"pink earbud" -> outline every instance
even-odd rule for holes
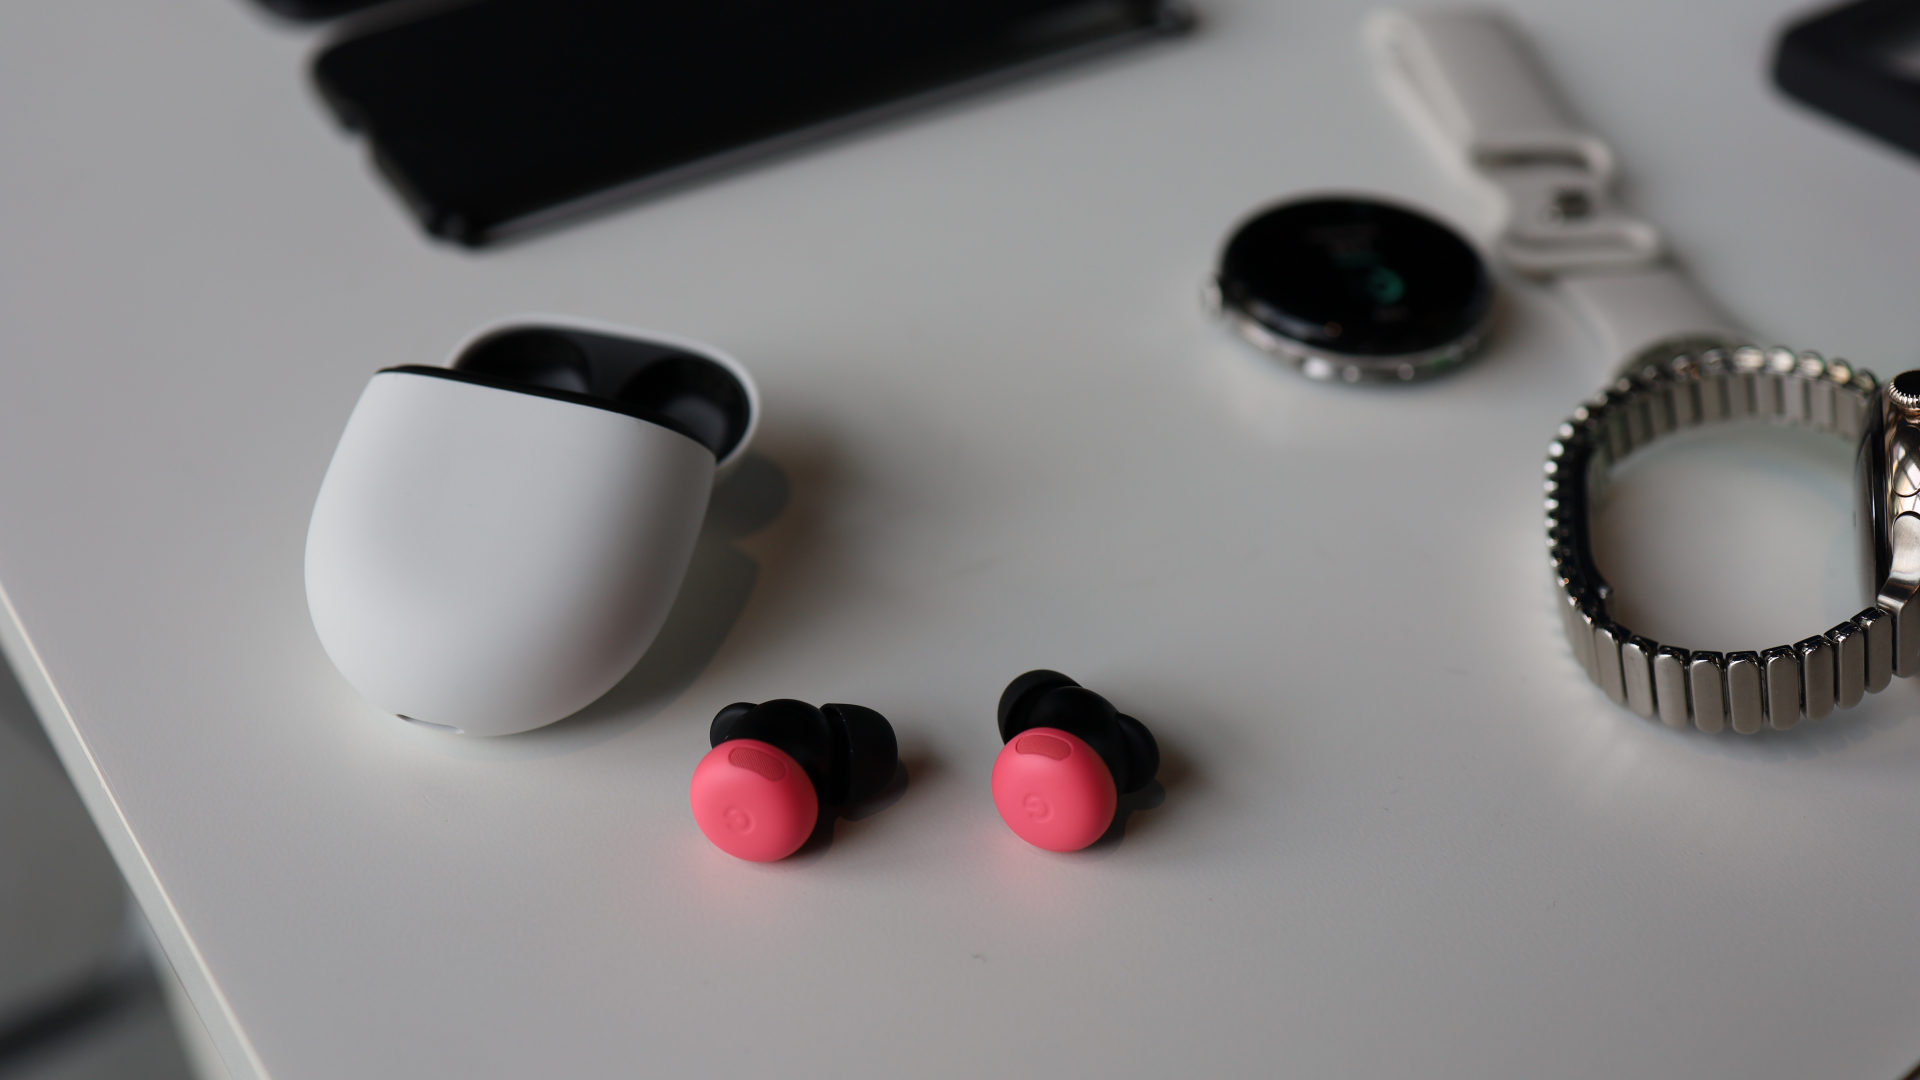
[[[1000,732],[1005,744],[991,773],[994,802],[1002,818],[1019,837],[1043,849],[1063,852],[1078,851],[1099,839],[1113,823],[1119,794],[1143,789],[1158,771],[1158,747],[1150,732],[1137,720],[1117,713],[1108,701],[1057,672],[1038,670],[1021,675],[1004,691],[998,711]]]
[[[717,847],[741,859],[760,862],[777,861],[797,851],[814,832],[823,809],[839,808],[871,798],[891,782],[898,767],[897,743],[890,723],[878,713],[858,706],[829,704],[818,708],[796,700],[780,699],[759,704],[737,703],[719,711],[709,732],[712,748],[695,769],[689,798],[698,827]]]
[[[992,775],[994,799],[1001,816],[1017,835],[1031,844],[1052,851],[1076,851],[1096,841],[1112,823],[1118,794],[1108,768],[1082,739],[1057,728],[1034,728],[1007,743],[997,758]]]
[[[819,817],[820,804],[811,780],[793,758],[769,742],[739,738],[710,749],[696,768],[691,787],[691,801],[695,819],[704,834],[720,849],[743,860],[762,862],[779,860],[796,851],[811,835]]]

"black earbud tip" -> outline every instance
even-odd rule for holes
[[[591,392],[592,376],[587,353],[571,336],[560,331],[540,328],[521,328],[491,337],[477,344],[458,360],[455,367],[525,384],[582,393]]]
[[[737,719],[753,709],[756,703],[736,702],[723,708],[715,715],[710,728],[710,746],[716,747],[730,739],[730,731]]]
[[[1125,714],[1116,714],[1117,722],[1125,743],[1129,767],[1127,785],[1121,793],[1130,793],[1142,789],[1153,780],[1158,771],[1160,756],[1156,740],[1148,728],[1138,720]]]
[[[1120,728],[1117,711],[1106,698],[1085,687],[1076,685],[1067,687],[1054,686],[1034,696],[1029,704],[1013,711],[1008,725],[1013,728],[1008,737],[1036,728],[1054,728],[1082,739],[1106,764],[1118,791],[1132,791],[1132,761],[1127,739]]]
[[[794,699],[773,699],[754,705],[729,706],[722,715],[736,708],[741,710],[723,732],[719,731],[720,718],[716,718],[716,732],[724,737],[719,740],[753,739],[768,743],[789,755],[808,775],[818,795],[831,802],[832,794],[844,787],[840,728],[813,705]]]
[[[1036,669],[1018,676],[1004,690],[999,702],[997,712],[998,728],[1004,744],[1031,725],[1025,721],[1033,706],[1041,697],[1055,689],[1080,686],[1077,682],[1058,672],[1045,669]]]
[[[821,713],[840,728],[848,755],[844,791],[830,793],[829,802],[843,806],[859,803],[877,794],[891,782],[898,765],[898,747],[896,735],[889,721],[877,711],[862,706],[843,704],[821,705]]]

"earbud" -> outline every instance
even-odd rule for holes
[[[1159,765],[1159,750],[1151,733],[1138,720],[1120,713],[1104,698],[1057,672],[1037,669],[1017,677],[1005,690],[998,705],[998,728],[1005,744],[992,771],[992,789],[997,809],[1010,828],[1025,841],[1050,851],[1078,851],[1101,837],[1113,823],[1118,795],[1140,790],[1152,781]]]
[[[581,393],[590,393],[592,378],[588,354],[579,344],[560,331],[541,328],[522,328],[486,338],[459,359],[459,368],[521,383]]]
[[[693,812],[701,831],[721,850],[748,861],[777,861],[797,851],[812,834],[823,809],[850,806],[875,796],[892,781],[898,766],[897,740],[890,724],[880,713],[860,706],[829,703],[818,708],[794,699],[778,699],[757,704],[736,702],[716,714],[709,734],[712,748],[695,769],[690,792]]]

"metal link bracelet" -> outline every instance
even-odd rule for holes
[[[1757,418],[1812,427],[1857,443],[1878,383],[1871,373],[1814,353],[1750,347],[1678,357],[1623,378],[1575,412],[1559,429],[1546,460],[1545,505],[1549,555],[1569,643],[1591,679],[1613,700],[1644,717],[1659,716],[1668,726],[1750,734],[1768,725],[1781,731],[1850,706],[1890,684],[1893,666],[1893,619],[1876,605],[1820,635],[1768,649],[1725,653],[1689,650],[1649,640],[1610,620],[1607,607],[1611,591],[1592,558],[1589,524],[1593,502],[1608,481],[1614,464],[1667,434],[1708,423]]]

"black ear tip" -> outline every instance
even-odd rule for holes
[[[591,390],[591,370],[586,352],[572,337],[558,330],[525,326],[490,336],[475,344],[456,361],[454,367],[528,384],[585,393]]]
[[[1034,702],[1052,690],[1064,687],[1077,687],[1078,683],[1061,673],[1046,669],[1035,669],[1018,676],[1003,691],[997,709],[997,721],[1004,742],[1025,728],[1017,715],[1031,709]]]
[[[824,704],[820,711],[844,732],[844,744],[849,754],[846,788],[834,801],[844,805],[856,804],[880,792],[892,779],[898,764],[898,747],[896,734],[890,722],[875,710],[861,706],[845,704]]]
[[[849,737],[883,747],[897,757],[897,744],[895,732],[890,722],[877,711],[863,706],[840,703],[832,703],[821,706],[822,711],[837,718],[846,727]]]
[[[653,361],[632,374],[614,396],[619,400],[670,416],[719,458],[723,458],[737,446],[752,418],[746,390],[732,372],[712,359],[692,353],[680,352]]]
[[[1154,779],[1160,765],[1160,755],[1156,740],[1148,728],[1138,720],[1125,714],[1116,714],[1118,725],[1125,741],[1129,765],[1127,786],[1122,793],[1129,793],[1140,790]]]
[[[710,729],[710,746],[716,747],[728,740],[728,733],[737,719],[756,707],[755,703],[737,702],[723,707],[715,716]]]

